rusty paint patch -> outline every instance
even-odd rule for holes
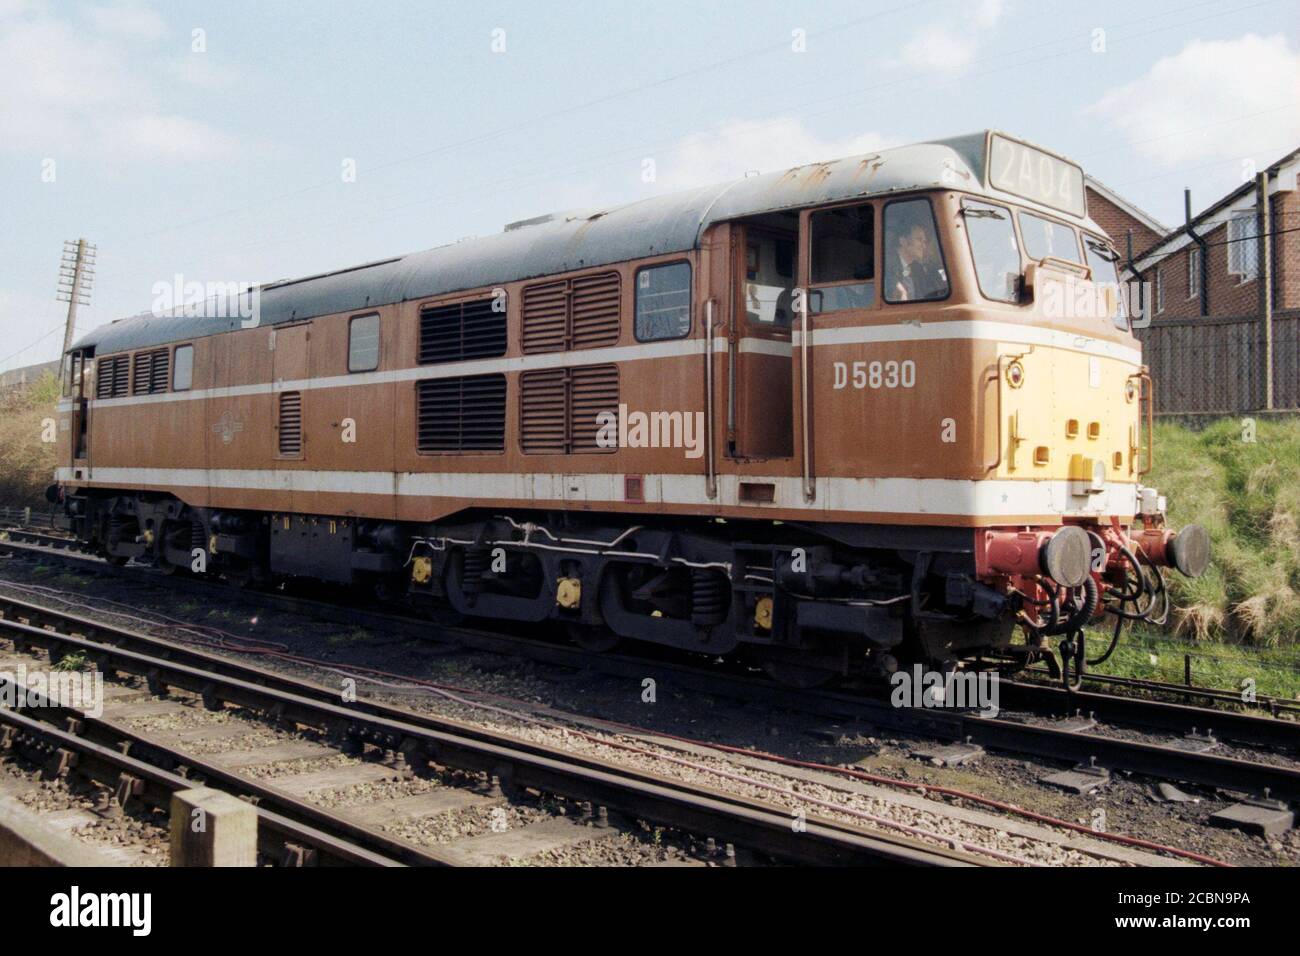
[[[885,162],[878,154],[873,154],[860,160],[854,172],[854,177],[860,177],[865,171],[866,175],[866,181],[870,182]]]

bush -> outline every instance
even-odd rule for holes
[[[1156,430],[1156,467],[1146,481],[1168,496],[1170,524],[1176,528],[1192,522],[1206,526],[1214,545],[1211,569],[1201,579],[1189,580],[1172,573],[1169,578],[1176,609],[1172,621],[1176,632],[1199,640],[1222,639],[1271,646],[1296,643],[1300,630],[1300,419],[1256,420],[1255,442],[1245,441],[1244,421],[1236,418],[1219,420],[1199,432],[1173,423],[1158,423]]]
[[[56,444],[41,441],[48,419],[57,422],[58,381],[54,374],[48,373],[38,381],[0,397],[0,505],[16,507],[44,507],[44,490],[52,482],[56,461]]]

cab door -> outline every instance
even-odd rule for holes
[[[70,456],[69,465],[75,469],[86,464],[88,450],[88,427],[87,360],[84,352],[78,351],[69,355],[69,395],[71,400],[69,452]]]
[[[790,458],[793,447],[791,332],[794,316],[797,232],[751,223],[733,225],[731,249],[732,299],[728,338],[727,454],[739,459]]]

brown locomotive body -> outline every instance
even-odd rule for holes
[[[114,559],[138,558],[249,582],[291,576],[376,585],[385,596],[452,606],[459,614],[568,623],[579,641],[601,647],[612,633],[716,654],[744,645],[772,668],[804,676],[874,665],[889,669],[901,654],[946,660],[975,653],[1018,662],[1035,655],[1045,633],[1079,626],[1146,564],[1176,563],[1194,573],[1205,565],[1203,534],[1164,530],[1155,493],[1139,485],[1150,458],[1140,351],[1114,295],[1114,253],[1086,212],[1078,166],[992,131],[811,166],[612,209],[520,223],[495,236],[331,274],[264,287],[236,314],[136,317],[97,330],[74,346],[63,406],[58,491],[70,526]],[[1050,601],[1052,626],[1027,600]],[[1012,643],[1018,620],[1030,639]]]

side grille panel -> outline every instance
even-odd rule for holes
[[[620,278],[618,273],[608,273],[599,275],[580,277],[572,280],[572,301],[571,348],[578,349],[601,347],[616,344],[619,337],[620,303]]]
[[[498,374],[417,381],[417,447],[420,452],[504,451],[506,376]]]
[[[619,388],[618,367],[613,364],[573,368],[570,382],[570,450],[574,453],[611,453],[617,450],[613,443],[606,447],[600,447],[596,441],[600,428],[599,416],[603,412],[610,412],[617,416],[619,401]]]
[[[601,425],[599,417],[603,411],[617,415],[619,400],[618,368],[613,364],[522,373],[520,380],[520,442],[523,452],[533,454],[568,454],[611,453],[616,450],[615,444],[601,448],[597,441]]]
[[[160,393],[168,391],[168,379],[170,354],[167,348],[154,351],[151,366],[151,373],[149,389],[151,393]]]
[[[97,364],[96,391],[96,399],[114,398],[126,396],[129,391],[130,367],[130,355],[121,355],[115,357],[100,359]]]
[[[568,282],[557,282],[530,286],[523,291],[522,324],[522,348],[525,353],[557,352],[567,349]]]
[[[420,337],[418,355],[419,364],[430,364],[502,356],[506,350],[507,316],[505,311],[493,312],[493,300],[489,299],[425,308],[420,312]]]
[[[131,395],[155,394],[167,391],[169,359],[168,348],[136,353],[133,358],[133,366]]]
[[[279,433],[278,446],[280,455],[288,457],[297,457],[302,455],[302,409],[300,392],[282,392],[279,397]]]
[[[567,369],[524,372],[520,377],[520,437],[522,450],[526,453],[563,453],[567,452],[567,396],[568,392]]]
[[[601,347],[617,344],[620,333],[621,282],[619,274],[611,272],[526,287],[523,293],[522,318],[522,348],[525,353],[541,353]]]
[[[132,394],[139,395],[148,393],[151,379],[151,361],[152,353],[148,352],[135,353],[133,360]]]

